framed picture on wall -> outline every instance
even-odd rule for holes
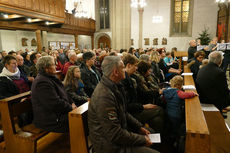
[[[50,47],[55,50],[56,49],[60,49],[60,42],[56,41],[49,41],[49,47]]]
[[[70,47],[70,43],[68,42],[61,42],[61,48],[64,49],[69,49]]]

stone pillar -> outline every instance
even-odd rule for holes
[[[48,45],[47,36],[47,31],[42,31],[42,47],[46,47],[44,48],[48,49]]]
[[[77,50],[78,46],[78,34],[76,34],[74,35],[75,39],[75,47]]]
[[[40,52],[41,52],[42,46],[41,34],[41,30],[36,30],[36,34],[37,46],[37,51]]]
[[[93,50],[94,48],[94,35],[92,35],[91,38],[91,44]]]
[[[142,48],[142,43],[143,37],[142,39],[143,35],[143,15],[144,9],[139,7],[138,9],[139,15],[139,48]]]
[[[112,48],[115,49],[119,50],[122,49],[129,49],[131,44],[131,13],[130,0],[114,0],[109,2],[113,3],[111,4],[111,21],[112,39]]]

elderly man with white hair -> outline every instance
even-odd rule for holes
[[[222,69],[221,70],[220,66],[222,63],[223,57],[222,52],[216,51],[213,52],[209,54],[209,63],[205,66],[199,70],[196,81],[197,88],[200,96],[200,100],[202,104],[203,103],[214,104],[220,111],[224,108],[230,105],[230,99],[229,90],[227,84],[226,76]]]
[[[194,56],[194,54],[197,50],[197,45],[195,40],[190,40],[189,44],[190,46],[188,49],[188,62],[192,61],[191,60]]]
[[[77,62],[77,58],[78,60],[76,53],[73,51],[71,51],[68,55],[69,61],[64,64],[66,65],[64,65],[62,73],[63,73],[65,76],[67,72],[69,67],[76,64],[74,63]]]

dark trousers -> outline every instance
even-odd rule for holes
[[[143,110],[141,113],[135,114],[132,115],[137,119],[142,123],[144,123],[142,124],[148,123],[151,128],[154,129],[155,132],[159,132],[161,133],[163,131],[164,127],[164,112],[162,108],[158,106],[157,107],[153,109],[149,109]]]

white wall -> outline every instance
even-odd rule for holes
[[[204,30],[204,26],[208,27],[212,38],[216,33],[217,16],[218,6],[214,0],[194,0],[193,15],[193,20],[192,37],[169,37],[170,27],[170,16],[171,10],[170,6],[171,0],[146,0],[148,5],[144,8],[143,21],[143,48],[152,47],[157,47],[152,45],[154,38],[158,38],[158,47],[166,47],[167,50],[171,50],[172,47],[177,47],[178,50],[185,51],[189,46],[188,44],[189,40],[197,38],[202,31]],[[131,39],[134,39],[134,46],[132,47],[138,48],[139,26],[139,17],[137,8],[132,8],[131,13]],[[163,16],[163,23],[157,24],[152,22],[152,17],[157,15]],[[169,44],[162,46],[161,43],[163,37],[167,38]],[[150,38],[150,45],[148,46],[144,45],[144,38]]]
[[[24,51],[26,48],[30,50],[36,50],[37,47],[35,46],[31,46],[31,41],[34,37],[36,40],[36,34],[34,31],[30,31],[12,30],[0,30],[0,48],[1,50],[5,50],[8,52],[12,50],[16,51],[20,50],[20,49]],[[53,33],[47,33],[46,38],[47,42],[46,42],[48,47],[48,41],[54,41],[71,42],[75,42],[75,40],[74,35],[61,34]],[[91,49],[91,38],[90,36],[80,35],[78,37],[78,44],[84,48],[88,48]],[[22,46],[22,42],[21,39],[23,38],[27,38],[27,46]],[[47,46],[45,45],[43,44],[43,46]]]
[[[84,49],[84,48],[89,49],[93,48],[90,46],[92,46],[91,41],[91,36],[81,35],[79,35],[78,38],[78,48],[80,49]]]
[[[36,40],[36,36],[35,32],[28,31],[24,31],[16,30],[18,31],[8,30],[0,30],[1,42],[1,46],[2,50],[6,50],[8,52],[12,50],[16,51],[22,49],[20,50],[25,50],[26,48],[30,50],[36,50],[37,47],[35,46],[31,46],[31,40],[35,38]],[[26,38],[29,39],[25,42],[27,42],[27,46],[22,46],[22,42],[21,40],[22,38]]]

